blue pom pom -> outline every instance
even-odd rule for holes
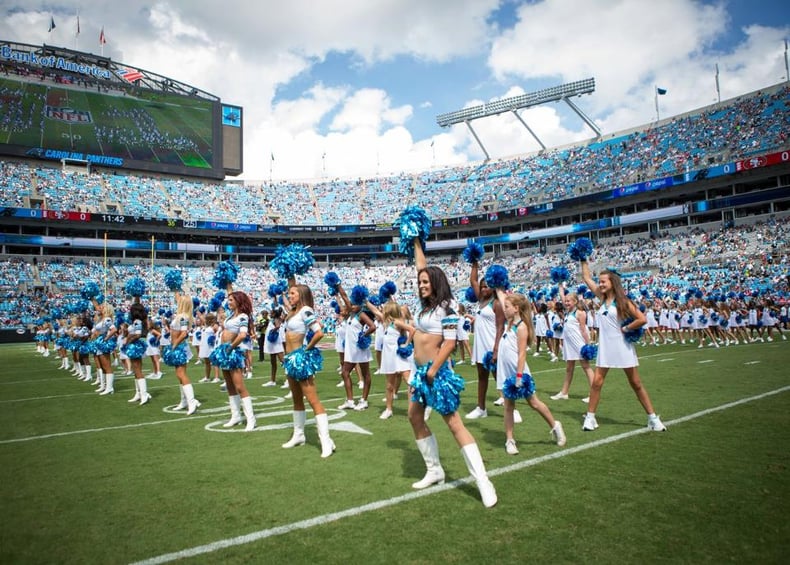
[[[418,238],[424,250],[431,226],[431,221],[423,209],[416,206],[408,206],[400,215],[392,225],[399,229],[400,237],[399,249],[400,253],[406,255],[410,258],[414,258],[414,239]]]
[[[288,376],[298,381],[306,380],[322,370],[323,360],[319,350],[315,348],[307,349],[301,347],[284,356],[283,366]]]
[[[597,358],[598,346],[594,344],[586,344],[581,348],[580,352],[581,358],[588,361],[592,361]]]
[[[101,292],[100,288],[96,282],[90,281],[85,284],[80,293],[81,297],[84,299],[89,300],[97,297]]]
[[[465,319],[465,320],[462,326],[463,329],[468,332],[471,331],[471,323],[469,319]]]
[[[270,329],[267,333],[267,341],[270,343],[277,343],[279,339],[279,329],[277,328],[272,328],[274,329]]]
[[[578,286],[576,291],[577,295],[582,296],[584,296],[588,290],[587,286],[583,284],[582,284]]]
[[[216,268],[212,280],[213,285],[220,290],[224,290],[237,279],[239,272],[239,267],[231,259],[226,261],[221,261]]]
[[[357,341],[357,348],[364,350],[369,348],[371,344],[371,336],[367,334],[363,331],[361,331],[358,336]]]
[[[210,363],[217,366],[225,370],[242,369],[245,367],[245,354],[238,349],[232,348],[230,342],[226,342],[221,344],[213,350],[210,356]]]
[[[480,243],[470,242],[464,250],[462,254],[465,261],[470,264],[475,263],[480,261],[484,255],[484,248]]]
[[[214,346],[216,343],[216,335],[209,335],[207,339],[207,345],[210,347],[214,347]]]
[[[387,300],[386,297],[383,301],[380,295],[372,295],[368,297],[368,301],[375,306],[380,306],[382,302]]]
[[[166,272],[164,276],[164,280],[165,284],[169,290],[174,291],[181,291],[183,283],[183,275],[181,271],[177,269],[171,269]]]
[[[146,290],[146,286],[145,282],[142,278],[138,277],[133,277],[127,281],[125,285],[125,293],[133,297],[141,297],[145,294]]]
[[[644,333],[644,326],[643,326],[635,330],[630,330],[623,333],[624,337],[628,342],[632,343],[636,343],[640,341]],[[634,321],[633,318],[628,318],[621,323],[621,327],[626,326]]]
[[[355,285],[352,289],[349,296],[351,303],[357,306],[361,306],[365,304],[366,300],[368,299],[369,293],[368,289],[362,285]]]
[[[558,267],[552,267],[550,271],[550,276],[553,283],[558,284],[561,282],[569,281],[570,277],[570,273],[566,266],[560,266]]]
[[[569,245],[567,250],[568,254],[572,260],[577,261],[587,260],[593,251],[593,246],[591,240],[585,237],[581,237]]]
[[[198,297],[194,296],[192,298],[193,309],[198,307],[199,305],[200,307],[200,300]]]
[[[553,324],[553,328],[552,328],[554,332],[562,332],[563,330],[563,324],[559,322],[557,322]]]
[[[500,265],[491,265],[486,271],[485,276],[485,280],[488,286],[493,289],[508,289],[510,285],[509,281],[508,272],[506,268]]]
[[[493,351],[489,351],[484,354],[482,361],[483,368],[487,371],[492,372],[496,372],[496,364],[493,359]]]
[[[546,330],[545,335],[546,338],[552,338],[554,337],[554,333],[553,331],[549,329],[550,330]]]
[[[165,346],[162,351],[162,359],[166,365],[174,367],[184,366],[188,363],[192,356],[189,348],[187,345],[186,341],[182,341],[179,345],[174,348],[171,346]]]
[[[535,382],[531,375],[524,373],[520,380],[515,376],[510,376],[506,378],[503,384],[502,392],[504,397],[514,401],[520,399],[528,399],[535,394]]]
[[[277,273],[280,278],[285,279],[289,279],[298,274],[306,274],[314,264],[314,259],[312,254],[306,246],[296,243],[285,246],[279,245],[276,250],[274,258],[269,263],[270,268]]]
[[[412,384],[413,391],[412,400],[421,404],[431,406],[434,410],[443,415],[448,415],[456,412],[460,404],[460,394],[465,388],[465,383],[462,377],[454,373],[450,367],[446,364],[442,366],[433,379],[433,383],[429,385],[426,379],[426,375],[431,363],[418,367],[413,377]]]
[[[403,335],[398,338],[398,346],[396,350],[397,355],[404,359],[408,359],[413,353],[414,348],[413,343],[410,342],[408,345],[405,345],[406,339]]]
[[[122,350],[130,359],[142,359],[146,351],[147,347],[145,341],[141,339],[138,339],[134,341],[125,345]]]
[[[475,303],[479,300],[472,286],[466,288],[465,295],[465,300],[471,303]]]
[[[337,273],[330,271],[324,277],[324,281],[327,286],[331,287],[335,287],[342,283]]]
[[[397,293],[397,288],[396,284],[392,281],[387,281],[381,286],[379,290],[379,294],[385,301],[390,299],[394,295]]]

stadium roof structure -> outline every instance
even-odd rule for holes
[[[198,88],[152,72],[114,61],[108,57],[45,44],[41,46],[0,40],[0,64],[10,63],[27,66],[40,71],[50,69],[57,72],[73,73],[80,76],[84,80],[93,80],[100,84],[110,84],[120,87],[136,86],[156,91],[166,92],[207,99],[213,101],[220,101],[219,97]]]
[[[569,99],[594,92],[595,88],[595,78],[590,78],[504,99],[438,115],[436,119],[438,126],[447,127],[459,123],[465,123],[486,156],[486,160],[490,160],[490,156],[471,125],[471,121],[511,111],[544,150],[546,146],[528,125],[517,110],[536,106],[550,102],[565,101],[578,116],[595,132],[597,137],[601,137],[601,131],[585,113]]]

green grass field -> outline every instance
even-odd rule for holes
[[[256,403],[258,430],[219,432],[228,415],[226,395],[213,384],[194,384],[203,407],[192,418],[166,410],[178,401],[177,381],[168,367],[162,380],[148,382],[155,399],[145,407],[126,403],[134,388],[130,378],[117,379],[114,396],[98,397],[92,387],[57,369],[58,360],[36,356],[34,344],[0,346],[0,457],[2,516],[1,563],[97,563],[164,562],[179,557],[194,563],[628,563],[783,563],[790,550],[790,522],[786,514],[790,493],[790,341],[715,349],[679,345],[639,348],[642,378],[669,431],[645,433],[646,418],[621,372],[610,371],[598,412],[599,430],[581,432],[585,378],[578,369],[568,402],[548,400],[561,385],[564,365],[529,357],[539,394],[565,426],[569,441],[563,449],[551,444],[546,424],[524,404],[519,407],[525,421],[515,427],[520,455],[505,454],[502,409],[492,405],[497,393],[490,387],[488,418],[467,423],[479,444],[500,499],[496,508],[485,510],[449,432],[437,414],[429,422],[437,436],[449,483],[419,493],[409,486],[425,472],[408,425],[403,391],[392,419],[381,421],[383,377],[375,376],[369,411],[344,413],[336,409],[343,399],[337,384],[335,353],[330,353],[318,379],[321,398],[329,410],[337,453],[323,461],[314,424],[307,424],[308,445],[286,451],[279,446],[290,437],[290,403],[279,388],[261,388],[270,364],[256,363],[255,377],[247,382]],[[468,380],[461,412],[474,407],[477,383],[470,366],[457,367]],[[193,383],[203,375],[189,366]]]

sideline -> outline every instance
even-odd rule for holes
[[[149,558],[141,561],[134,562],[130,565],[155,565],[214,552],[223,549],[246,544],[272,537],[327,524],[344,518],[357,516],[375,510],[392,506],[422,497],[457,488],[461,485],[473,483],[472,476],[441,485],[437,485],[421,491],[416,491],[403,495],[328,514],[321,515],[289,524],[259,531]],[[489,471],[489,476],[496,476],[538,465],[542,463],[626,439],[634,436],[651,432],[645,427],[639,429],[611,436],[570,448]],[[664,423],[669,427],[721,411],[790,391],[790,385],[781,388],[690,414]]]

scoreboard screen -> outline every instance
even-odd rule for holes
[[[63,159],[87,161],[96,166],[175,174],[220,179],[224,177],[222,147],[221,103],[217,100],[140,87],[139,83],[119,84],[49,68],[38,69],[27,60],[22,65],[12,57],[17,53],[5,47],[0,57],[3,72],[0,76],[0,154],[59,160]]]

